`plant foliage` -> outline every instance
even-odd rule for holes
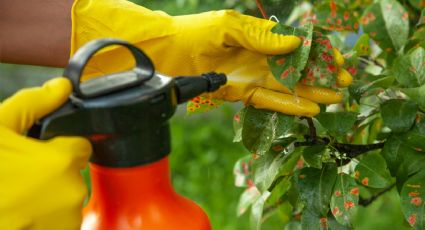
[[[406,223],[415,229],[425,229],[425,29],[425,0],[318,0],[303,2],[297,1],[283,6],[280,1],[263,1],[262,10],[275,9],[272,13],[281,20],[274,29],[275,33],[299,35],[303,40],[303,44],[295,53],[270,57],[269,65],[276,79],[291,89],[299,82],[310,85],[334,88],[336,69],[332,51],[333,46],[342,51],[346,60],[344,66],[354,77],[354,83],[348,88],[342,90],[346,96],[339,105],[322,106],[320,114],[313,118],[295,117],[249,107],[244,108],[234,117],[235,141],[242,143],[252,154],[238,161],[235,167],[237,186],[247,187],[241,196],[238,215],[250,211],[251,224],[254,229],[260,229],[262,224],[275,215],[289,228],[318,229],[351,229],[359,206],[367,206],[384,193],[393,189],[398,192]]]

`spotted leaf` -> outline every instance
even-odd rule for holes
[[[371,52],[370,47],[369,36],[368,34],[364,34],[360,36],[355,45],[353,49],[355,52],[356,50],[356,55],[361,56],[369,56]]]
[[[342,224],[346,226],[350,226],[351,224],[350,219],[352,215],[356,212],[358,204],[359,198],[359,187],[355,181],[355,179],[346,174],[342,173],[337,176],[336,183],[334,187],[330,205],[331,212],[337,221]]]
[[[315,9],[315,13],[312,17],[316,20],[312,21],[317,23],[314,25],[320,27],[325,30],[340,31],[357,31],[359,25],[357,21],[355,16],[353,15],[353,11],[349,9],[344,5],[339,3],[340,2],[333,0],[325,1],[317,6]]]
[[[403,186],[400,194],[402,210],[407,221],[414,229],[425,229],[425,203],[424,205],[425,197],[425,170],[422,170],[410,178],[405,182]]]
[[[399,57],[395,61],[392,70],[398,82],[408,87],[419,87],[425,84],[425,49],[421,47],[418,47],[410,53]]]
[[[207,112],[220,106],[224,103],[224,101],[216,99],[208,98],[202,96],[198,96],[190,100],[187,104],[187,111],[188,115],[199,113]]]
[[[335,62],[331,44],[330,40],[319,31],[314,31],[313,36],[313,42],[310,53],[307,63],[306,68],[303,70],[301,82],[306,85],[326,87],[328,88],[332,87],[336,87],[335,82],[337,71],[337,66]]]
[[[377,43],[382,50],[391,55],[395,54],[399,50],[400,50],[407,41],[409,32],[409,25],[408,14],[401,4],[395,0],[382,0],[378,1],[366,8],[360,20],[365,32]]]
[[[381,155],[374,153],[369,153],[362,158],[357,165],[355,169],[355,177],[358,182],[363,185],[368,187],[375,188],[383,188],[387,187],[391,185],[393,181],[387,167],[385,160]]]
[[[277,24],[272,31],[276,33],[288,35],[295,35],[303,38],[302,45],[293,52],[289,54],[283,55],[277,55],[269,58],[268,61],[271,71],[276,79],[287,87],[292,90],[301,77],[301,72],[307,64],[312,43],[312,39],[313,27],[311,24],[308,24],[303,27],[297,28],[286,26],[281,24]]]
[[[277,112],[273,112],[265,110],[256,109],[250,106],[246,110],[244,117],[242,132],[242,141],[246,148],[251,152],[260,155],[264,154],[269,151],[272,146],[274,141],[278,138],[289,133],[294,123],[294,117],[285,115]]]

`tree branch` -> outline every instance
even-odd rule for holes
[[[311,117],[301,117],[301,119],[305,119],[307,121],[309,129],[310,135],[311,136],[309,138],[313,139],[314,142],[317,138],[316,129],[314,125],[313,121]]]
[[[378,193],[374,195],[367,199],[360,199],[359,201],[359,205],[361,205],[365,207],[372,203],[374,201],[382,195],[387,192],[391,190],[396,184],[395,183],[390,186],[384,189]]]
[[[345,153],[347,157],[352,158],[356,157],[364,153],[374,150],[383,148],[385,142],[378,143],[374,144],[362,145],[349,144],[334,142],[332,144],[328,138],[316,137],[315,139],[311,138],[310,141],[307,137],[307,141],[301,142],[296,142],[294,143],[295,147],[304,146],[311,146],[319,144],[327,145],[330,143],[330,146],[335,149],[341,153]]]
[[[256,0],[256,4],[262,15],[264,19],[268,19],[269,18],[265,10],[261,0]]]

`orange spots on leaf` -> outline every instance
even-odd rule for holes
[[[358,23],[354,23],[353,27],[356,31],[359,27],[359,24]]]
[[[234,116],[234,120],[238,123],[240,122],[240,116],[241,115],[237,114]]]
[[[408,221],[411,226],[413,226],[416,222],[416,214],[412,214],[408,217]]]
[[[339,209],[338,207],[334,207],[336,208],[332,209],[332,213],[334,216],[341,215],[342,215],[342,214]]]
[[[377,34],[377,32],[370,32],[369,34],[373,37],[375,37]]]
[[[299,177],[301,179],[305,179],[306,175],[304,174],[300,174]]]
[[[272,150],[276,152],[280,152],[285,149],[284,148],[282,145],[281,145],[276,145],[272,147]]]
[[[320,217],[320,226],[323,228],[328,228],[327,218],[326,217],[322,217],[321,219]]]
[[[355,204],[351,201],[346,201],[345,200],[344,205],[345,210],[349,210],[351,208],[355,206]]]
[[[248,179],[247,182],[248,189],[249,188],[254,187],[254,183],[252,179]]]
[[[368,177],[364,177],[366,178],[362,179],[361,183],[366,186],[367,186],[369,182],[369,178]]]
[[[415,197],[411,199],[411,204],[415,205],[416,206],[420,206],[422,203],[422,199],[419,197]]]
[[[336,23],[338,24],[336,25],[341,25],[342,24],[342,20],[341,19],[337,19]]]
[[[296,166],[299,170],[300,169],[304,167],[304,160],[303,159],[299,159],[297,162]]]
[[[327,68],[330,72],[335,72],[337,70],[336,66],[332,64],[329,64],[328,63]]]
[[[279,65],[283,65],[285,63],[286,59],[284,58],[280,58],[276,60],[276,64]]]
[[[334,191],[336,192],[334,193],[336,197],[340,197],[342,195],[341,191],[337,190],[338,191]]]
[[[289,70],[285,70],[281,75],[280,78],[283,79],[287,78],[289,74]]]
[[[358,179],[360,175],[360,172],[359,171],[355,171],[355,176],[354,174],[355,179]]]
[[[360,21],[362,25],[366,25],[369,24],[369,19],[365,16],[363,16],[360,20]]]
[[[356,187],[350,190],[350,194],[357,196],[359,195],[359,189],[360,188]]]
[[[347,11],[345,11],[343,15],[344,20],[347,21],[349,19],[350,15],[351,14]]]
[[[402,19],[406,21],[406,19],[407,21],[409,16],[407,12],[406,12],[402,15]]]
[[[328,63],[333,61],[333,56],[324,52],[319,56],[323,59],[321,60],[324,60],[325,62],[329,62]]]
[[[389,53],[392,52],[392,48],[386,48],[385,51]]]

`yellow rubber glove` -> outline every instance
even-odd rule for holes
[[[32,126],[35,121],[56,109],[67,99],[71,91],[71,84],[66,78],[58,78],[50,81],[40,88],[25,89],[0,104],[0,229],[14,230],[19,229],[79,229],[82,217],[81,211],[86,192],[86,188],[80,170],[86,166],[91,150],[90,144],[87,140],[77,137],[59,137],[46,141],[36,140],[20,135]]]
[[[272,33],[271,29],[275,26],[274,22],[240,14],[234,11],[230,10],[208,12],[199,14],[173,17],[158,11],[152,11],[124,0],[78,0],[74,3],[72,16],[73,26],[71,49],[71,55],[81,46],[94,39],[107,37],[122,39],[134,44],[146,52],[153,61],[158,71],[171,76],[197,75],[203,73],[213,71],[227,73],[229,83],[211,96],[229,101],[242,101],[246,104],[250,104],[257,108],[263,108],[292,115],[313,116],[319,112],[319,106],[315,103],[323,103],[327,104],[340,102],[342,98],[341,94],[328,89],[298,85],[294,91],[295,96],[291,95],[289,90],[274,79],[267,64],[267,55],[284,54],[294,51],[302,42],[297,36],[286,36]],[[102,51],[89,65],[90,69],[86,70],[86,79],[93,76],[112,72],[133,66],[133,62],[126,50],[118,48]]]

